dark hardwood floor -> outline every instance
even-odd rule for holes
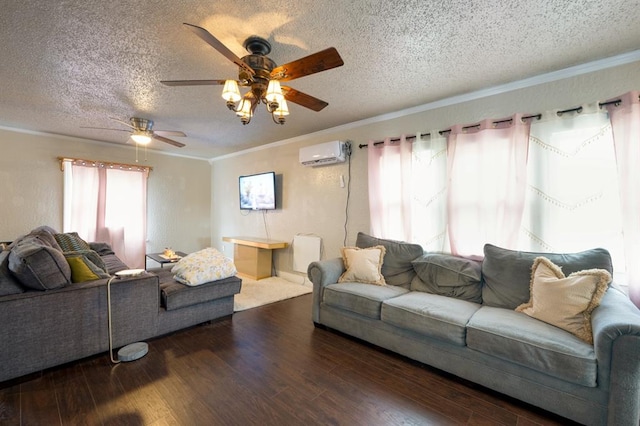
[[[270,425],[444,425],[455,424],[478,425],[565,425],[571,422],[383,350],[331,331],[314,328],[310,317],[311,294],[293,299],[237,313],[232,317],[149,341],[149,353],[138,361],[111,366],[107,353],[10,382],[0,383],[0,425]]]

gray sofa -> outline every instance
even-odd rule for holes
[[[315,324],[345,333],[513,397],[580,423],[592,425],[638,425],[640,418],[640,312],[614,284],[610,285],[592,315],[593,345],[566,331],[516,311],[515,307],[529,299],[531,267],[534,258],[543,255],[562,268],[566,274],[589,268],[613,269],[607,250],[596,249],[574,254],[529,253],[512,251],[486,244],[484,261],[477,262],[448,255],[426,255],[418,245],[379,239],[360,233],[355,244],[361,248],[381,245],[386,248],[382,270],[387,286],[355,282],[337,282],[346,269],[342,257],[309,264],[308,275],[314,286],[312,316]]]
[[[86,264],[104,263],[107,273],[103,278],[80,282],[71,282],[69,264],[59,253],[61,249],[47,234],[54,232],[49,228],[39,228],[16,242],[0,255],[0,371],[0,382],[15,378],[65,363],[108,351],[107,282],[113,274],[128,267],[105,244],[89,243],[90,250],[84,254],[94,261]],[[234,295],[240,291],[242,281],[235,276],[192,287],[184,285],[174,280],[170,269],[157,268],[134,277],[114,279],[111,284],[113,347],[118,348],[127,344],[148,339],[233,314]],[[78,256],[79,251],[74,251],[72,256]]]

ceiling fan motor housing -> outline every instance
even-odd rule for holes
[[[242,61],[254,70],[255,74],[252,76],[244,70],[240,68],[239,75],[239,81],[246,81],[251,85],[251,90],[257,99],[261,100],[266,92],[271,75],[271,71],[276,67],[276,63],[268,57],[262,55],[253,54],[242,57]]]
[[[136,130],[147,131],[151,131],[154,123],[152,120],[141,118],[135,117],[131,117],[130,120],[131,124]]]

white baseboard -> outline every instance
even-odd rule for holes
[[[276,271],[277,276],[286,280],[297,284],[306,285],[311,285],[311,283],[307,278],[306,274],[298,273],[283,271]]]

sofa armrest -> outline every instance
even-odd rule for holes
[[[629,424],[638,425],[640,418],[640,355],[640,312],[627,296],[616,288],[612,287],[607,291],[600,304],[592,313],[592,325],[594,337],[594,348],[598,363],[598,378],[599,386],[609,386],[609,415],[608,424]]]
[[[339,278],[345,270],[342,258],[334,258],[325,260],[313,262],[308,266],[307,274],[313,285],[313,299],[312,318],[315,323],[319,323],[319,308],[322,298],[323,287],[330,284],[337,283]]]

